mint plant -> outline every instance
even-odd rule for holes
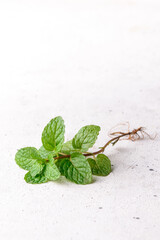
[[[119,139],[128,135],[128,139],[135,140],[138,135],[138,132],[144,132],[142,128],[139,128],[127,133],[120,132],[112,133],[112,135],[117,135],[106,143],[100,150],[92,153],[87,151],[92,148],[96,141],[100,131],[100,127],[95,125],[89,125],[82,127],[74,137],[73,139],[64,143],[64,138],[65,128],[63,118],[59,116],[53,119],[47,124],[42,133],[42,146],[38,150],[33,147],[26,147],[21,149],[16,153],[15,158],[16,163],[23,169],[28,171],[24,178],[27,183],[36,184],[44,183],[50,181],[54,181],[60,178],[61,175],[66,177],[69,180],[77,184],[88,184],[92,182],[92,175],[103,176],[107,176],[111,171],[111,163],[108,157],[105,155],[103,153],[106,147],[111,143],[114,145]]]

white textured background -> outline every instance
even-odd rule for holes
[[[133,142],[123,141],[113,147],[109,147],[106,151],[113,164],[113,172],[107,177],[95,177],[93,184],[82,186],[62,180],[39,185],[26,184],[23,178],[25,171],[21,170],[15,163],[14,158],[17,149],[26,146],[40,147],[41,143],[41,133],[48,120],[60,114],[66,121],[66,140],[70,139],[81,126],[89,124],[97,124],[101,126],[102,130],[95,148],[96,149],[107,141],[107,131],[116,124],[125,121],[129,121],[132,127],[146,126],[150,133],[160,132],[160,0],[39,0],[0,0],[0,239],[5,240],[94,240],[160,240],[160,147],[159,134],[154,141],[148,140]]]

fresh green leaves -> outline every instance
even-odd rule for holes
[[[98,154],[96,158],[97,159],[88,158],[88,161],[90,165],[93,175],[103,176],[107,176],[111,171],[111,163],[109,159],[106,155],[102,154]]]
[[[29,171],[25,176],[25,178],[26,182],[33,183],[39,183],[46,182],[49,180],[56,180],[60,177],[60,173],[57,167],[54,162],[54,160],[51,153],[48,155],[48,159],[46,160],[42,158],[42,155],[40,155],[37,149],[32,147],[26,147],[28,148],[23,148],[19,150],[16,154],[15,159],[17,164],[22,168]]]
[[[99,134],[100,128],[99,126],[93,125],[87,125],[89,126],[82,127],[79,131],[75,136],[73,139],[72,144],[74,149],[79,149],[80,151],[84,151],[84,152],[86,151],[93,146]]]
[[[42,142],[45,149],[50,151],[59,152],[62,147],[62,146],[64,142],[64,133],[65,131],[64,122],[62,118],[62,117],[59,116],[51,120],[44,129],[42,133]]]
[[[44,166],[42,157],[40,155],[37,149],[33,147],[26,147],[21,149],[16,153],[15,160],[18,165],[22,168],[26,170],[29,170],[32,177],[36,176],[38,174],[42,171]]]
[[[27,183],[38,184],[56,180],[60,177],[60,173],[56,165],[55,164],[53,158],[52,161],[47,162],[42,172],[33,177],[30,172],[27,173],[24,178]]]
[[[38,184],[57,180],[61,175],[65,176],[69,180],[78,184],[88,184],[92,182],[92,174],[104,176],[108,175],[111,171],[111,164],[109,159],[103,154],[99,154],[96,159],[89,158],[88,160],[85,156],[91,156],[95,154],[89,153],[86,154],[86,151],[93,146],[99,134],[100,127],[95,125],[89,125],[81,128],[74,138],[68,142],[64,143],[64,136],[65,128],[63,119],[60,117],[56,117],[49,122],[44,129],[42,133],[42,145],[39,150],[33,147],[28,147],[20,149],[16,154],[15,160],[18,165],[25,170],[28,170],[24,178],[27,183]]]

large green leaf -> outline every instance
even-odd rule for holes
[[[28,147],[18,150],[18,152],[16,154],[15,159],[16,163],[22,168],[26,170],[30,171],[30,173],[33,177],[38,174],[42,171],[44,166],[44,162],[37,149],[33,147]]]
[[[82,154],[78,153],[72,153],[70,159],[66,159],[60,160],[59,169],[60,170],[62,175],[63,175],[68,179],[78,184],[88,184],[92,182],[92,174],[90,166],[88,162],[84,156]]]
[[[93,125],[87,125],[89,126],[82,127],[79,131],[75,136],[72,141],[73,148],[78,149],[85,152],[86,151],[93,146],[99,134],[100,128],[99,126]]]
[[[93,175],[103,176],[107,176],[111,171],[111,163],[109,159],[106,155],[102,154],[101,154],[97,155],[97,156],[95,160],[91,158],[89,158],[87,159],[89,163],[92,170]]]
[[[42,133],[42,142],[45,149],[50,151],[59,152],[61,149],[64,142],[64,136],[65,128],[63,118],[59,116],[51,120],[44,129]]]

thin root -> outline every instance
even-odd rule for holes
[[[109,132],[109,135],[110,137],[114,135],[115,136],[119,137],[123,135],[124,135],[124,137],[118,140],[127,140],[136,141],[142,139],[144,139],[145,135],[149,138],[149,139],[154,140],[157,134],[153,137],[151,137],[145,130],[144,132],[145,128],[143,127],[139,127],[139,128],[132,130],[134,131],[123,132],[119,131],[115,132]],[[129,124],[128,122],[128,126],[129,128]],[[125,124],[120,124],[123,125]],[[125,136],[126,134],[126,138]]]

